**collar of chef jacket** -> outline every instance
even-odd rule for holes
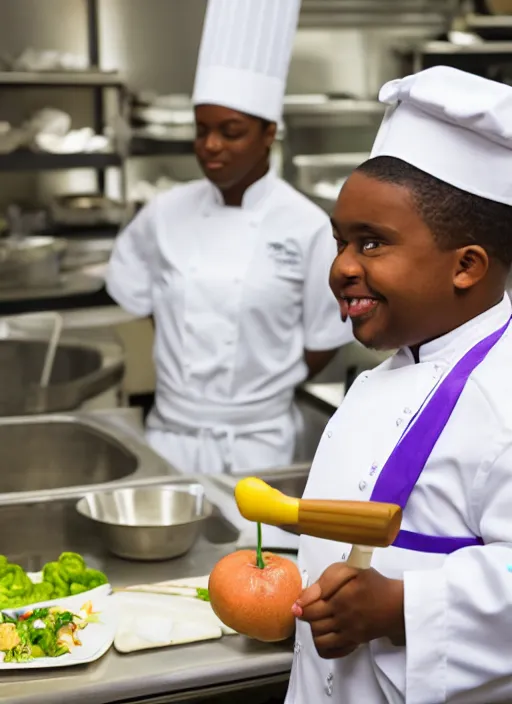
[[[272,192],[277,178],[273,171],[269,170],[267,174],[250,186],[244,194],[241,207],[242,210],[254,211],[258,211],[268,195]],[[211,198],[204,208],[204,214],[210,214],[217,207],[226,208],[224,203],[221,191],[212,183],[208,181],[211,193]]]
[[[421,346],[419,353],[420,362],[437,362],[451,365],[482,339],[505,324],[512,314],[512,306],[509,296],[505,294],[501,302],[470,321],[441,337]],[[409,348],[403,348],[397,354],[409,363],[414,362],[413,356]]]

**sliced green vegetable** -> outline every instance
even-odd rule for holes
[[[29,577],[19,565],[11,564],[4,555],[0,555],[0,609],[16,608],[35,603],[47,601],[82,593],[108,583],[106,575],[99,570],[88,568],[83,557],[77,553],[63,552],[57,561],[47,563],[43,568],[43,581],[39,583],[32,583]]]
[[[31,598],[32,603],[48,601],[52,600],[54,597],[54,586],[49,582],[43,582],[33,585],[32,589]]]
[[[85,585],[74,582],[72,583],[71,583],[69,587],[70,595],[76,595],[84,592],[89,591],[89,587],[85,586]]]
[[[62,574],[59,562],[55,561],[46,564],[43,569],[43,581],[52,584],[54,589],[54,598],[63,597],[69,595],[69,588],[68,583]]]
[[[82,556],[76,553],[64,552],[59,557],[58,562],[60,573],[62,577],[68,584],[72,582],[80,582],[80,578],[86,570],[86,566],[85,561]]]
[[[204,588],[196,588],[196,595],[198,599],[208,602],[210,601],[209,593],[208,589]]]
[[[90,568],[87,568],[77,581],[90,589],[93,589],[108,583],[108,579],[104,573],[98,570]]]

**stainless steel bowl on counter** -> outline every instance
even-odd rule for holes
[[[76,504],[77,511],[86,518],[99,525],[105,547],[116,556],[131,560],[152,561],[164,560],[178,557],[187,553],[198,539],[204,522],[212,515],[213,507],[206,498],[204,488],[199,484],[164,485],[121,489],[109,492],[99,492],[87,494]]]

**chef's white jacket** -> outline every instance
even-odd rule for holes
[[[486,545],[462,549],[448,556],[415,552],[397,548],[377,549],[371,566],[390,578],[404,578],[406,648],[395,647],[386,639],[374,641],[345,658],[329,661],[318,658],[308,624],[298,621],[293,669],[286,704],[333,702],[340,704],[439,704],[443,702],[462,704],[489,704],[512,701],[512,332],[510,328],[471,376],[406,505],[402,529],[445,537],[482,537]],[[326,428],[315,457],[305,493],[305,497],[368,500],[383,465],[400,438],[407,423],[443,377],[466,352],[481,339],[503,326],[512,314],[508,296],[499,305],[455,331],[420,348],[420,362],[416,365],[409,350],[402,350],[378,368],[359,377]],[[302,536],[300,541],[299,562],[305,583],[313,583],[330,564],[347,559],[351,546]]]
[[[320,209],[271,172],[247,189],[241,207],[226,207],[218,190],[207,179],[182,185],[156,197],[118,237],[107,273],[107,291],[123,308],[138,316],[153,315],[156,321],[154,356],[157,373],[155,406],[148,419],[148,437],[153,446],[183,471],[209,472],[270,467],[286,464],[292,460],[295,429],[292,407],[294,388],[308,376],[303,351],[333,349],[352,339],[351,325],[341,323],[338,306],[328,286],[328,275],[336,250],[328,218]]]

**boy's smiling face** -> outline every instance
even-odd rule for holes
[[[418,213],[411,193],[407,187],[378,180],[356,171],[347,180],[339,196],[332,218],[333,232],[338,244],[338,254],[331,268],[330,285],[339,302],[342,316],[351,318],[355,337],[365,346],[377,349],[392,349],[405,346],[413,347],[443,335],[471,318],[476,291],[483,283],[489,264],[486,252],[475,244],[458,249],[444,250],[440,248],[433,234]]]

